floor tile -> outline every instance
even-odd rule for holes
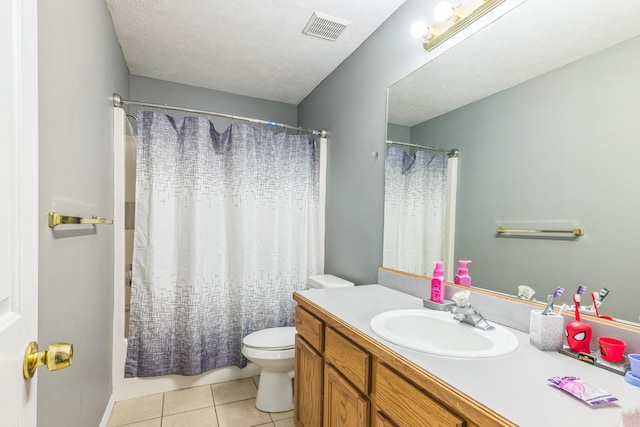
[[[259,388],[259,383],[260,377],[259,375],[257,376],[252,377],[253,380],[257,388],[258,386]]]
[[[162,420],[162,427],[218,427],[216,413],[214,407],[210,407],[201,409],[172,415],[164,416]]]
[[[294,414],[293,415],[293,410],[289,411],[276,413],[270,413],[271,419],[274,421],[276,421],[288,418],[293,418]]]
[[[272,423],[269,423],[265,424],[260,424],[256,426],[251,426],[254,427],[274,427],[274,424]]]
[[[163,415],[169,415],[214,406],[210,385],[205,386],[195,387],[186,389],[168,392],[164,394],[164,400]]]
[[[138,422],[130,424],[126,424],[126,425],[122,427],[161,427],[162,425],[162,418],[155,418],[155,419]]]
[[[211,386],[213,393],[215,404],[218,405],[255,398],[257,393],[257,388],[252,378],[238,380],[215,384]]]
[[[250,399],[237,402],[225,404],[216,407],[219,425],[221,427],[249,427],[271,422],[271,419],[268,413],[262,412],[255,408],[255,399]]]
[[[136,422],[154,419],[162,416],[163,394],[160,393],[133,399],[129,399],[116,402],[112,410],[107,426],[112,427],[120,426]]]
[[[277,427],[294,427],[294,423],[293,418],[292,416],[291,418],[289,418],[277,421],[274,422],[274,426]]]

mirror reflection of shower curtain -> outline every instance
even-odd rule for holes
[[[293,291],[305,289],[308,275],[321,273],[324,254],[319,196],[319,141],[306,135],[288,135],[249,125],[233,125],[219,134],[208,119],[197,117],[176,118],[150,111],[141,111],[138,116],[137,178],[131,316],[125,373],[126,378],[173,374],[196,375],[214,368],[232,365],[243,367],[247,363],[241,353],[243,336],[264,328],[294,325]]]
[[[435,261],[442,261],[445,257],[445,251],[447,184],[447,171],[448,157],[447,153],[420,149],[412,156],[406,153],[404,149],[396,146],[389,146],[385,163],[385,184],[383,266],[388,268],[420,275],[431,276]]]

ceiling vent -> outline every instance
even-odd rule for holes
[[[335,41],[343,31],[351,22],[324,14],[318,12],[314,12],[302,33],[322,38],[328,40]]]

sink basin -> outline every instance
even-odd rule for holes
[[[495,329],[487,331],[456,321],[450,312],[444,312],[425,309],[407,309],[390,311],[379,314],[372,318],[370,325],[376,335],[399,346],[422,352],[444,356],[468,358],[496,357],[515,351],[518,346],[518,339],[514,334],[502,326],[489,322]]]

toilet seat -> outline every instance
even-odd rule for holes
[[[295,355],[295,351],[294,348],[278,350],[272,350],[258,349],[246,346],[242,347],[242,354],[246,357],[251,360],[260,359],[266,360],[270,359],[272,360],[293,359]]]
[[[242,340],[245,347],[257,350],[268,351],[277,351],[290,350],[294,348],[296,331],[294,327],[278,327],[274,328],[270,328],[254,332],[248,335]]]

